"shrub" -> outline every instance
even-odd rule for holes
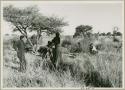
[[[90,38],[84,38],[83,40],[79,41],[82,51],[82,52],[87,53],[89,52],[89,46],[91,42],[92,44],[92,39]]]
[[[70,46],[72,43],[73,38],[70,36],[65,36],[63,40],[62,41],[61,46],[64,47]]]
[[[73,53],[78,53],[82,52],[82,48],[80,47],[78,43],[73,43],[70,48],[70,52]]]
[[[113,41],[115,42],[119,42],[121,40],[117,39],[119,38],[113,37]]]
[[[78,52],[83,52],[87,50],[88,46],[92,41],[88,39],[83,39],[79,41],[77,40],[79,39],[68,40],[72,42],[71,43],[70,48],[66,48],[62,47],[63,55],[62,53],[63,62],[60,63],[60,67],[57,71],[53,71],[51,62],[49,58],[45,59],[43,59],[30,53],[25,54],[27,62],[27,72],[25,73],[21,73],[17,71],[18,67],[19,67],[18,60],[16,55],[16,52],[8,48],[5,47],[7,46],[11,46],[12,48],[11,43],[7,42],[9,41],[4,40],[3,45],[4,43],[3,66],[4,64],[3,81],[3,87],[7,88],[10,87],[22,87],[20,88],[27,87],[75,87],[80,87],[84,86],[93,87],[122,87],[122,52],[117,52],[115,49],[119,47],[121,48],[122,43],[114,42],[109,40],[107,41],[103,36],[102,40],[97,39],[97,43],[93,43],[101,50],[103,47],[103,51],[102,52],[95,55],[93,55],[85,53],[80,53],[76,54],[77,51]],[[75,52],[75,53],[68,53],[67,49],[68,49],[72,52]],[[72,55],[76,55],[76,57],[75,58],[69,57]],[[15,57],[17,58],[15,60],[14,56]],[[113,46],[117,47],[115,48]],[[67,39],[66,37],[65,40]]]
[[[104,45],[102,44],[98,44],[97,46],[96,44],[96,49],[99,50],[104,50]]]
[[[68,46],[71,45],[71,41],[67,40],[63,40],[61,45],[62,47],[66,47],[68,44]]]

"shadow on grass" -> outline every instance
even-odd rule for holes
[[[107,77],[106,79],[102,78],[100,74],[96,71],[92,71],[83,75],[86,77],[84,77],[86,86],[90,86],[89,85],[96,87],[113,87],[109,79]]]
[[[80,80],[85,81],[83,82],[87,85],[85,86],[101,87],[113,87],[111,82],[110,82],[109,78],[103,78],[98,71],[95,70],[93,65],[90,63],[92,62],[88,63],[89,64],[88,68],[91,69],[89,68],[94,68],[92,69],[85,73],[86,72],[83,72],[81,68],[79,67],[81,66],[76,67],[76,65],[64,64],[62,63],[60,68],[62,72],[63,70],[64,72],[68,70],[69,70],[73,78],[75,78],[79,81],[82,81]]]

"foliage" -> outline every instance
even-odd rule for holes
[[[107,32],[107,36],[111,36],[112,35],[111,32]]]
[[[68,25],[68,23],[63,21],[65,20],[64,19],[52,16],[50,17],[44,16],[39,14],[32,23],[30,30],[31,31],[37,31],[37,35],[40,37],[42,32],[46,32],[48,34],[52,34],[58,31],[58,32],[62,32],[61,29],[61,27]]]
[[[70,52],[73,53],[78,53],[82,52],[82,48],[80,47],[78,43],[74,43],[72,44],[71,45]]]
[[[117,35],[118,36],[122,36],[122,33],[121,32],[117,32],[116,36]]]
[[[106,36],[106,33],[104,32],[99,35],[103,36]]]
[[[113,36],[122,36],[122,33],[118,31],[114,30],[113,32]]]
[[[33,47],[33,45],[31,41],[28,37],[28,31],[32,32],[33,31],[37,32],[37,44],[39,40],[41,36],[42,31],[43,32],[46,32],[48,34],[52,34],[58,31],[58,32],[62,32],[61,27],[68,25],[68,23],[63,21],[65,20],[62,18],[60,18],[53,16],[50,17],[44,16],[41,14],[39,12],[38,8],[34,6],[29,7],[22,9],[17,8],[10,5],[11,6],[7,6],[3,8],[3,16],[6,21],[11,23],[14,27],[13,31],[16,32],[14,31],[19,31],[21,34],[25,36],[32,47]]]
[[[14,37],[11,37],[7,35],[7,36],[3,38],[3,87],[7,88],[10,87],[57,87],[81,87],[85,86],[92,87],[122,87],[122,43],[118,39],[116,43],[112,41],[112,38],[107,38],[106,34],[110,35],[110,33],[102,33],[101,35],[105,36],[106,37],[103,37],[99,36],[97,40],[100,43],[96,44],[97,51],[99,49],[99,53],[95,55],[92,55],[88,54],[88,48],[91,42],[94,40],[89,37],[93,34],[89,31],[92,31],[92,27],[87,25],[81,25],[76,28],[75,36],[84,35],[84,36],[85,37],[80,40],[76,39],[78,38],[74,38],[66,37],[62,42],[62,46],[68,45],[72,47],[66,47],[69,49],[68,53],[62,53],[62,55],[63,61],[61,62],[59,70],[55,71],[52,70],[52,65],[49,59],[50,58],[43,59],[40,57],[30,53],[26,53],[27,66],[27,70],[26,73],[24,73],[18,72],[19,66],[19,61],[16,53],[13,49],[11,42],[18,38]],[[29,7],[31,8],[21,10],[10,6],[4,8],[4,19],[7,21],[12,23],[15,27],[14,26],[14,31],[18,31],[27,37],[28,36],[27,32],[28,30],[35,31],[36,31],[38,35],[42,35],[40,34],[45,31],[49,34],[55,33],[55,32],[59,30],[60,31],[63,26],[67,25],[68,24],[63,21],[63,19],[55,17],[47,17],[40,14],[37,14],[38,10],[34,8]],[[32,44],[35,44],[36,37],[34,34],[31,38]],[[114,30],[114,36],[119,34],[117,33],[119,32],[115,31]],[[72,55],[76,56],[72,58],[71,55]],[[117,50],[120,49],[119,51]]]
[[[12,31],[20,31],[23,35],[27,35],[27,29],[31,26],[31,22],[35,19],[36,15],[38,12],[38,10],[34,7],[28,7],[24,9],[20,9],[12,6],[7,6],[3,8],[3,16],[6,21],[11,22],[11,24],[15,25],[14,26],[14,30]]]
[[[67,40],[63,40],[61,46],[64,47],[71,45],[71,42]]]
[[[61,27],[67,26],[69,24],[66,22],[64,22],[64,18],[60,18],[56,16],[52,16],[50,17],[47,18],[48,27],[47,25],[48,31],[49,32],[47,33],[52,34],[56,32],[62,32],[61,29]]]
[[[74,37],[77,36],[81,36],[79,35],[86,36],[88,34],[90,34],[92,30],[92,26],[86,25],[79,25],[81,26],[77,26],[76,29],[74,36]]]
[[[30,26],[31,28],[31,24],[32,22],[35,18],[38,13],[38,9],[35,7],[33,7],[33,6],[22,9],[17,8],[10,5],[11,6],[7,6],[3,8],[3,16],[6,21],[11,23],[14,27],[13,31],[16,32],[14,31],[19,31],[20,33],[26,37],[31,45],[32,47],[32,44],[30,40],[28,38],[28,33],[27,33]]]
[[[117,51],[117,49],[113,47],[118,44],[120,43],[111,42],[113,41],[108,42],[104,39],[107,39],[103,37],[103,39],[101,40],[102,37],[100,36],[98,40],[101,44],[102,45],[104,45],[104,49],[99,52],[98,54],[94,55],[90,55],[86,53],[80,53],[76,54],[72,54],[75,55],[75,58],[69,57],[69,54],[64,54],[63,52],[62,58],[63,56],[63,61],[60,65],[60,67],[61,67],[59,71],[52,71],[51,64],[48,59],[42,59],[41,57],[33,55],[34,54],[26,53],[27,66],[27,70],[26,73],[24,73],[18,72],[19,66],[19,61],[17,57],[16,53],[13,49],[12,51],[12,47],[10,43],[10,38],[9,36],[5,36],[3,42],[3,87],[5,88],[16,87],[20,88],[27,87],[29,88],[34,87],[56,87],[54,88],[61,87],[75,87],[73,88],[80,87],[92,87],[90,88],[99,87],[122,87],[122,52]],[[76,41],[75,39],[74,43]]]
[[[62,41],[61,46],[64,47],[70,46],[72,43],[72,38],[69,36],[65,36],[65,37]]]

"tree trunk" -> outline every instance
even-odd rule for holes
[[[21,29],[18,28],[18,26],[15,27],[18,29],[20,33],[22,34],[23,36],[25,36],[28,42],[31,45],[31,47],[33,47],[33,45],[30,39],[28,37],[26,30],[23,30],[23,32],[21,31]],[[25,31],[25,32],[24,32]]]
[[[33,46],[33,45],[31,41],[27,36],[26,38],[28,42],[31,46],[32,48]]]
[[[41,31],[39,29],[37,32],[37,40],[35,52],[37,50],[39,42],[39,40],[41,36]]]

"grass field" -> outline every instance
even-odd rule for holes
[[[85,86],[96,87],[122,87],[122,48],[117,48],[122,43],[120,42],[113,42],[112,38],[106,37],[99,37],[99,39],[95,42],[99,42],[102,48],[103,49],[99,50],[98,54],[92,55],[88,53],[83,52],[79,53],[72,53],[76,56],[73,57],[67,48],[62,47],[63,57],[63,62],[61,65],[61,70],[57,71],[55,71],[51,70],[51,63],[48,59],[44,61],[41,57],[28,53],[25,54],[26,60],[28,64],[26,73],[24,73],[18,72],[19,66],[19,61],[16,55],[16,51],[14,51],[11,44],[11,40],[13,40],[13,38],[8,36],[5,36],[3,42],[3,86],[6,87],[81,87]],[[84,50],[84,47],[82,47],[82,50]]]

